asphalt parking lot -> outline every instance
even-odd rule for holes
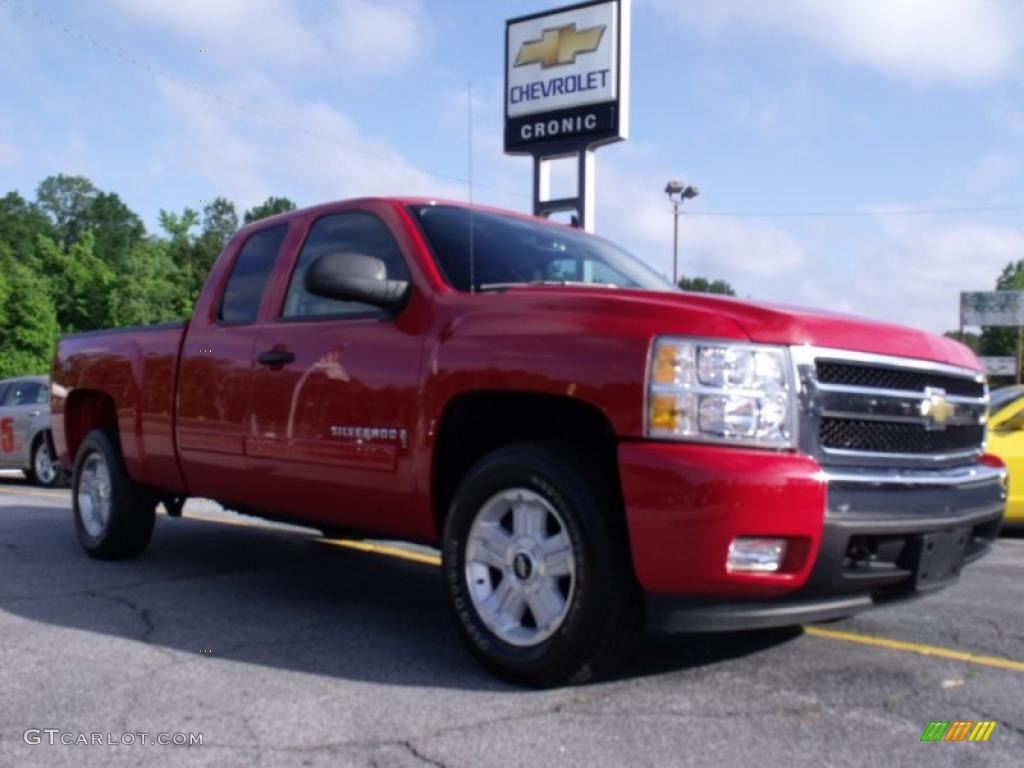
[[[69,765],[313,766],[780,765],[1020,766],[1024,753],[1024,538],[1003,538],[992,556],[968,569],[960,583],[932,597],[817,628],[648,640],[620,678],[590,686],[542,692],[514,689],[484,674],[462,648],[447,615],[431,554],[418,552],[413,559],[328,543],[301,529],[275,526],[220,512],[212,503],[191,501],[182,520],[159,517],[151,548],[136,562],[99,563],[82,554],[73,535],[67,491],[40,491],[8,473],[0,475],[0,766]],[[68,734],[202,734],[203,745],[75,745],[25,744],[27,729],[55,729]],[[932,720],[998,720],[986,743],[921,743],[922,732]]]

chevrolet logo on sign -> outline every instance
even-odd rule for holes
[[[522,44],[516,58],[515,67],[524,66],[540,62],[542,69],[575,63],[577,54],[593,52],[597,50],[606,27],[603,25],[577,30],[576,23],[545,30],[540,39],[527,41]]]
[[[947,399],[945,390],[938,388],[925,388],[925,399],[920,402],[920,415],[928,420],[926,430],[943,430],[954,415],[957,407]]]

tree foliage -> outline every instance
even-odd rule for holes
[[[296,209],[296,204],[286,197],[277,197],[271,196],[263,203],[253,208],[246,211],[244,215],[244,223],[246,224],[281,213],[290,211]]]
[[[695,277],[691,278],[686,276],[679,278],[678,284],[679,288],[685,291],[707,293],[732,296],[736,295],[735,291],[731,285],[727,282],[719,279],[711,280],[701,277]]]
[[[114,193],[100,190],[86,177],[61,175],[42,180],[32,202],[13,191],[0,198],[0,376],[48,372],[55,342],[61,334],[110,327],[147,324],[188,317],[212,264],[239,225],[235,204],[219,197],[199,211],[186,207],[181,213],[161,211],[159,219],[162,234],[148,234],[141,218]],[[296,208],[289,199],[272,197],[246,213],[246,221]]]
[[[1017,356],[1018,331],[1014,328],[983,328],[980,343],[980,354],[988,356]],[[996,282],[995,290],[1024,290],[1024,259],[1006,265]]]

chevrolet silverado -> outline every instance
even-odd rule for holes
[[[326,204],[251,223],[234,235],[213,267],[188,323],[77,334],[60,340],[53,366],[52,433],[59,462],[72,471],[73,518],[81,545],[94,558],[131,558],[147,547],[159,503],[175,516],[186,497],[203,496],[242,513],[307,525],[333,536],[369,536],[437,544],[442,554],[442,578],[455,621],[472,652],[487,668],[513,681],[542,685],[582,682],[610,668],[644,627],[662,631],[719,631],[829,620],[949,585],[990,548],[1001,524],[1006,496],[1006,468],[985,452],[986,382],[976,357],[958,342],[917,331],[840,315],[681,292],[611,242],[575,229],[518,214],[429,200],[373,198]]]

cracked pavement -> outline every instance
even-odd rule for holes
[[[648,639],[618,679],[584,687],[539,692],[510,687],[485,674],[464,651],[450,622],[435,567],[326,545],[299,528],[252,522],[191,501],[182,520],[159,517],[151,546],[137,561],[104,564],[85,557],[74,538],[67,491],[40,491],[8,475],[0,477],[0,766],[68,765],[299,766],[773,765],[1019,766],[1024,754],[1024,674],[806,635],[798,629],[724,635]],[[991,556],[967,569],[960,583],[928,598],[885,608],[828,627],[1024,661],[1024,538],[1003,538]],[[55,728],[72,733],[202,732],[202,747],[26,745],[21,737],[27,728]],[[988,744],[919,743],[929,720],[994,719],[1000,721]],[[196,509],[225,523],[188,519]]]

